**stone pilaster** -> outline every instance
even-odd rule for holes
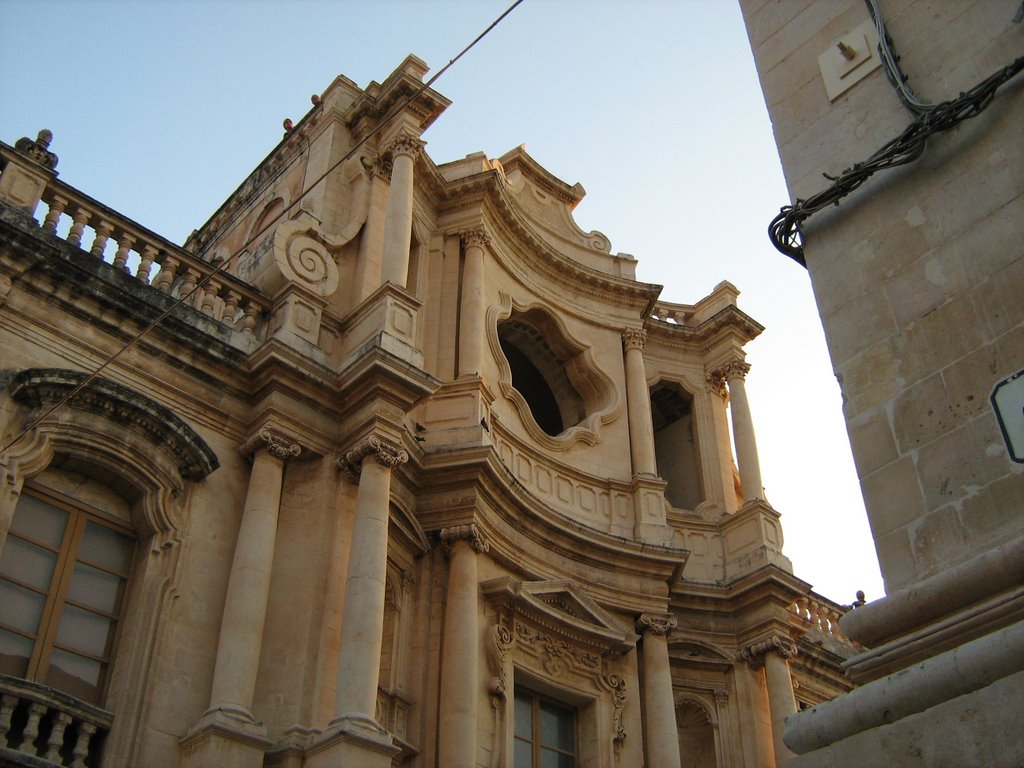
[[[464,248],[464,268],[462,286],[462,299],[459,322],[458,369],[459,377],[479,376],[482,370],[484,342],[485,305],[484,296],[484,264],[485,248],[490,239],[483,230],[473,230],[461,233],[461,238]]]
[[[676,619],[669,614],[642,614],[637,623],[637,631],[642,634],[643,688],[645,719],[645,740],[648,765],[669,768],[677,768],[681,766],[668,646],[668,636],[677,624]]]
[[[438,744],[439,764],[456,768],[473,768],[476,764],[477,703],[479,698],[480,681],[478,676],[480,636],[478,602],[478,577],[477,554],[486,552],[489,546],[474,523],[442,529],[440,536],[449,558],[449,567],[441,674],[441,687]]]
[[[625,370],[631,458],[634,475],[657,476],[650,400],[647,384],[643,353],[646,340],[646,331],[642,329],[626,329],[622,335],[625,358]]]
[[[285,462],[301,452],[298,444],[267,429],[261,429],[241,446],[242,453],[252,456],[252,468],[227,589],[215,664],[209,708],[182,743],[184,750],[183,764],[194,768],[207,765],[244,766],[260,760],[269,742],[264,741],[265,729],[255,719],[251,711],[257,676],[270,585]]]
[[[708,377],[710,383],[721,393],[727,382],[737,460],[745,502],[764,498],[763,487],[752,417],[745,389],[745,377],[750,368],[749,364],[739,360],[733,360],[711,372]]]
[[[425,144],[419,138],[408,133],[402,133],[393,139],[384,150],[392,156],[391,184],[389,190],[384,226],[382,280],[405,288],[407,278],[412,227],[413,187],[415,158]]]
[[[741,657],[754,670],[764,667],[764,678],[767,689],[768,706],[771,724],[772,746],[776,765],[781,766],[794,755],[783,743],[783,732],[786,718],[796,712],[796,705],[788,659],[797,653],[797,646],[791,639],[776,635],[747,647],[741,651]]]

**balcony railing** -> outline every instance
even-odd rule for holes
[[[791,607],[800,626],[805,630],[815,630],[846,645],[853,645],[852,641],[844,634],[839,626],[839,619],[849,609],[812,592],[808,595],[798,598]]]
[[[37,683],[0,674],[0,764],[62,766],[73,768],[92,768],[97,765],[103,740],[110,728],[114,716],[110,713]],[[22,759],[23,755],[36,760]]]

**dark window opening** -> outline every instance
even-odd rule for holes
[[[528,691],[517,690],[515,694],[514,743],[514,764],[516,768],[575,768],[577,761],[576,734],[576,711]]]
[[[666,498],[674,508],[693,510],[703,501],[698,447],[694,422],[692,398],[675,385],[658,384],[650,392],[657,469],[660,476],[667,481]]]

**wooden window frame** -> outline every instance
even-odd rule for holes
[[[531,701],[531,728],[532,738],[528,740],[519,736],[513,727],[513,744],[517,741],[530,744],[531,752],[531,768],[540,768],[541,748],[572,758],[574,768],[579,766],[579,720],[577,708],[566,704],[549,696],[544,695],[527,688],[517,688],[514,692],[513,700],[519,696],[529,696]],[[571,752],[552,745],[542,744],[541,738],[540,709],[541,703],[546,703],[553,706],[571,716],[573,729],[573,748]]]

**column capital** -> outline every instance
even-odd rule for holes
[[[778,635],[773,635],[772,637],[756,642],[741,649],[737,655],[738,659],[745,662],[753,668],[758,668],[764,665],[764,660],[767,653],[774,652],[785,660],[798,654],[798,650],[796,644],[792,639]]]
[[[379,436],[373,435],[359,443],[339,457],[337,461],[338,466],[344,471],[354,483],[358,483],[364,459],[371,456],[380,464],[389,469],[393,469],[408,460],[408,453],[399,446]]]
[[[490,242],[490,238],[485,230],[481,227],[476,229],[461,231],[459,234],[462,244],[466,247],[476,246],[483,248]]]
[[[724,399],[728,396],[726,385],[735,378],[744,379],[751,366],[742,360],[737,359],[726,362],[707,372],[705,377],[710,389]]]
[[[246,457],[252,457],[259,449],[265,449],[274,458],[284,461],[301,453],[301,446],[290,438],[275,432],[267,428],[262,428],[242,443],[240,450]]]
[[[643,634],[649,634],[659,636],[667,636],[671,631],[677,627],[678,622],[671,614],[661,614],[645,613],[640,616],[636,623],[637,631]]]
[[[634,349],[644,350],[647,337],[647,331],[641,328],[628,328],[623,331],[622,338],[624,349],[627,351]]]
[[[415,158],[418,153],[425,147],[425,142],[410,133],[404,132],[391,139],[384,149],[385,153],[391,154],[394,157],[403,155]]]
[[[475,552],[483,554],[489,550],[489,543],[480,531],[476,524],[464,524],[445,528],[440,531],[440,539],[445,547],[446,554],[450,555],[456,542],[465,540]]]

